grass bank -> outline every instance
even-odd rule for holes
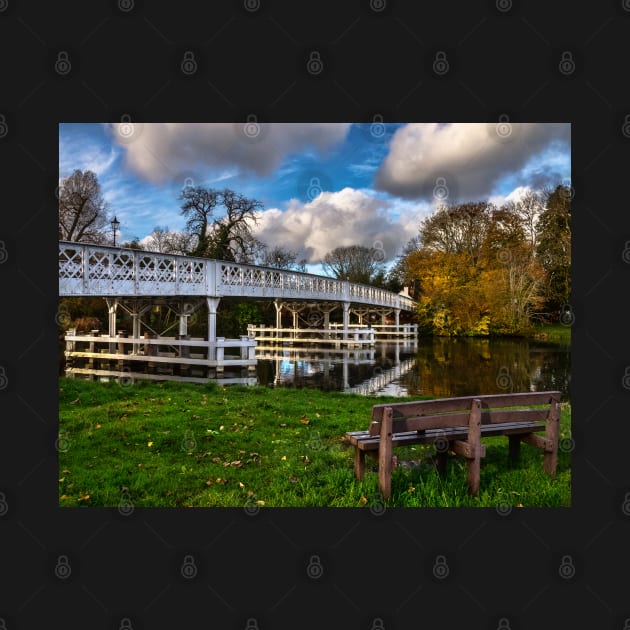
[[[386,397],[372,398],[333,392],[257,387],[141,382],[126,386],[60,378],[59,387],[59,506],[142,507],[369,507],[380,500],[375,461],[367,457],[365,481],[354,480],[352,451],[343,443],[345,431],[367,428],[373,403],[405,399]],[[482,460],[481,487],[478,498],[467,495],[465,460],[453,457],[446,477],[439,478],[432,462],[433,448],[421,446],[395,449],[400,459],[409,461],[411,466],[394,469],[391,500],[386,504],[391,507],[518,506],[571,506],[570,452],[560,450],[557,479],[551,480],[542,472],[542,452],[523,444],[520,465],[512,470],[507,465],[507,437],[486,438],[487,456]],[[562,404],[561,437],[570,437],[570,405]]]
[[[538,339],[541,339],[564,344],[570,344],[571,340],[571,326],[558,323],[552,324],[536,324],[528,336]]]

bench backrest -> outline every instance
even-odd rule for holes
[[[519,393],[475,396],[394,403],[388,403],[372,406],[372,419],[369,429],[370,435],[379,435],[381,422],[385,408],[392,408],[393,414],[392,433],[469,425],[473,400],[481,400],[481,425],[510,422],[533,422],[544,421],[548,418],[552,404],[560,402],[561,393],[557,391]],[[534,409],[523,409],[535,405],[546,405],[546,407]]]

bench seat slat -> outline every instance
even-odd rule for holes
[[[417,444],[429,444],[442,439],[452,440],[466,438],[468,432],[466,427],[454,427],[442,429],[428,429],[422,432],[411,431],[396,433],[392,436],[393,446],[399,446]],[[545,424],[533,422],[514,422],[501,424],[481,425],[481,437],[490,437],[498,435],[526,434],[545,430]],[[355,446],[362,450],[378,450],[380,436],[373,436],[367,431],[354,431],[345,434],[351,445]]]

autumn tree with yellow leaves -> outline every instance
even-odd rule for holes
[[[396,265],[397,272],[413,290],[418,304],[417,318],[421,332],[439,335],[466,335],[519,334],[530,328],[534,317],[548,308],[550,289],[549,269],[553,269],[555,297],[560,292],[557,287],[562,285],[562,299],[567,300],[570,257],[566,257],[567,245],[570,241],[569,205],[559,207],[558,200],[567,198],[561,186],[552,192],[527,194],[521,201],[497,207],[488,202],[443,205],[421,223],[418,237],[406,249]],[[553,213],[553,222],[549,220],[550,208]]]

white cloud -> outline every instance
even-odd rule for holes
[[[432,199],[437,187],[443,184],[448,195],[447,201],[471,201],[487,199],[501,178],[519,171],[538,154],[546,150],[546,156],[550,155],[551,147],[567,152],[570,140],[570,124],[551,123],[513,123],[507,130],[488,123],[420,124],[412,123],[399,128],[392,138],[389,152],[376,174],[375,188],[409,199]]]
[[[323,192],[307,204],[292,199],[285,210],[271,209],[261,212],[256,236],[270,246],[279,245],[298,252],[298,257],[306,259],[308,263],[318,264],[327,253],[336,247],[356,244],[383,249],[385,260],[391,261],[400,253],[403,247],[418,230],[418,222],[410,220],[408,212],[399,214],[392,201],[371,196],[367,192],[347,187],[337,192]]]
[[[488,201],[498,207],[500,207],[508,202],[513,202],[517,203],[528,193],[534,191],[534,188],[527,186],[518,186],[506,195],[494,195],[490,197]]]
[[[91,141],[89,137],[83,134],[78,137],[73,137],[69,139],[59,139],[59,176],[63,178],[70,175],[74,170],[93,171],[99,179],[110,169],[118,157],[118,153],[114,147],[105,147]]]
[[[344,123],[260,123],[258,136],[247,136],[247,125],[226,123],[146,123],[139,126],[131,141],[125,136],[122,124],[112,124],[111,129],[115,141],[126,150],[126,161],[128,166],[145,179],[154,182],[162,182],[176,178],[182,173],[215,170],[217,176],[236,168],[237,172],[259,176],[269,175],[285,158],[293,153],[310,149],[322,154],[346,139],[350,124]]]

